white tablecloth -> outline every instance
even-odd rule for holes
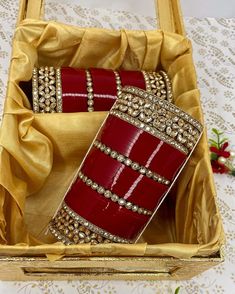
[[[0,282],[0,293],[70,293],[90,293],[94,294],[103,293],[173,293],[176,287],[181,286],[180,293],[235,293],[235,177],[224,175],[214,175],[218,194],[218,203],[222,216],[227,239],[227,244],[225,248],[225,262],[218,266],[188,281],[149,281],[70,281],[59,282],[55,281],[35,282]],[[207,18],[203,19],[187,18],[185,22],[188,35],[193,43],[195,64],[198,76],[199,87],[201,91],[201,98],[208,130],[208,136],[212,135],[210,130],[214,127],[224,132],[225,136],[229,138],[231,148],[235,151],[235,19],[219,19]],[[69,2],[65,5],[61,5],[59,1],[51,0],[46,7],[46,18],[82,26],[93,26],[110,28],[145,29],[155,29],[155,18],[134,14],[127,12],[104,9],[92,9],[74,5]],[[12,35],[14,30],[19,1],[0,0],[0,114],[2,110],[6,90],[7,78],[10,56]]]

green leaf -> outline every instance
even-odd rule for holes
[[[216,134],[217,137],[219,137],[224,133],[217,130],[218,129],[213,128],[212,131],[215,135]]]
[[[217,129],[213,128],[212,127],[212,132],[213,132],[217,135],[219,135],[219,133]]]
[[[180,290],[180,286],[176,288],[174,294],[178,294]]]
[[[216,141],[212,139],[209,139],[209,142],[213,144],[213,146],[214,144],[216,148],[218,145]]]

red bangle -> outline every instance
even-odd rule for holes
[[[87,111],[87,95],[86,78],[86,74],[84,70],[71,68],[62,68],[61,71],[62,96],[63,110],[63,112],[75,112],[77,108],[81,111]]]
[[[40,67],[39,69],[35,68],[33,72],[32,85],[33,109],[35,113],[66,112],[103,111],[109,111],[114,103],[122,87],[129,85],[144,89],[156,95],[162,99],[172,100],[171,85],[170,81],[166,73],[162,71],[158,73],[154,72],[136,71],[123,71],[125,70],[116,71],[105,69],[78,69],[65,67],[60,69],[56,69],[52,67]]]
[[[63,206],[50,224],[50,230],[57,238],[66,244],[90,242],[94,244],[105,242],[115,242],[132,243],[136,241],[150,220],[169,191],[200,138],[202,127],[200,123],[184,112],[169,102],[161,100],[156,96],[138,88],[132,87],[125,87],[115,103],[94,141],[65,197]]]

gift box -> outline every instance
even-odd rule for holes
[[[172,82],[174,104],[202,123],[203,119],[192,56],[191,42],[185,37],[178,0],[158,0],[158,11],[161,30],[151,31],[115,31],[93,28],[85,29],[59,23],[42,21],[43,1],[21,0],[19,18],[14,38],[9,80],[0,139],[0,164],[1,168],[0,179],[1,218],[0,235],[0,278],[6,280],[79,279],[186,279],[200,273],[223,260],[222,248],[224,240],[221,218],[216,205],[216,195],[210,163],[206,135],[205,131],[192,155],[170,193],[136,244],[80,244],[67,246],[55,240],[48,232],[48,224],[60,205],[88,149],[107,114],[106,112],[94,112],[38,114],[33,112],[29,101],[19,84],[31,80],[34,66],[43,66],[50,65],[56,67],[95,68],[156,71],[164,68]]]

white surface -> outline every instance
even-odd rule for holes
[[[106,9],[108,8],[114,10],[122,10],[134,13],[143,14],[141,15],[155,16],[155,0],[141,0],[143,1],[137,0],[73,0],[72,2],[75,3],[78,5],[86,7],[92,9]],[[59,0],[56,2],[61,3],[66,3],[69,5],[71,2],[72,1],[68,0]],[[47,2],[45,3],[52,3],[55,1],[51,0],[46,0]]]
[[[183,13],[185,16],[204,17],[223,17],[230,18],[235,17],[235,1],[233,0],[181,0]]]
[[[182,5],[182,9],[185,16],[204,17],[235,17],[235,0],[181,0]],[[115,10],[123,10],[144,15],[150,16],[154,16],[154,0],[118,0],[114,1],[106,0],[77,0],[75,1],[77,5],[86,6],[92,9],[97,8],[109,8]],[[71,3],[71,0],[58,0],[58,2],[65,3]]]
[[[85,294],[89,293],[96,294],[100,293],[121,294],[129,293],[138,294],[162,294],[173,293],[176,286],[181,286],[180,294],[194,294],[203,293],[210,294],[235,293],[235,177],[223,175],[216,175],[215,179],[218,193],[218,204],[222,215],[227,238],[227,244],[225,250],[225,263],[218,266],[188,281],[154,281],[150,282],[144,281],[109,281],[39,282],[0,282],[0,293],[11,294],[29,294],[79,293]],[[193,43],[195,64],[197,70],[202,102],[209,135],[212,126],[222,130],[231,143],[231,147],[235,150],[235,30],[235,19],[230,20],[209,18],[201,20],[189,17],[186,21],[186,28],[189,36]],[[108,28],[119,27],[151,29],[155,29],[155,20],[148,17],[143,17],[129,13],[113,12],[101,9],[88,9],[71,5],[59,6],[57,0],[46,7],[47,18],[58,19],[62,21],[80,25],[90,25],[103,26]],[[18,3],[10,0],[0,0],[0,103],[0,110],[4,99],[7,79],[7,71],[9,63],[11,47],[11,41]]]

